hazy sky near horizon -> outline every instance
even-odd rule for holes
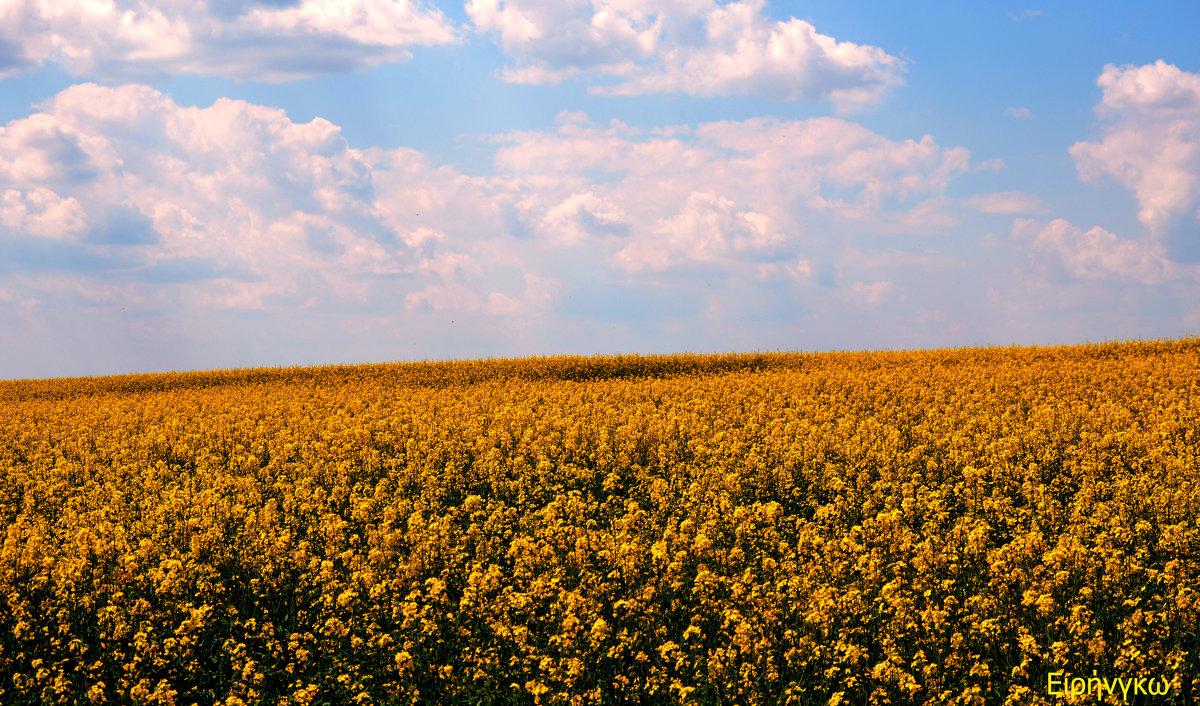
[[[0,379],[235,367],[580,353],[864,349],[1058,343],[1196,335],[1200,327],[1200,3],[794,2],[687,0],[470,0],[464,3],[367,0],[0,0]]]

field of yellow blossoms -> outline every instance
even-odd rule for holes
[[[604,703],[907,704],[1192,703],[1200,684],[1200,338],[1051,348],[983,348],[911,352],[575,357],[183,373],[0,383],[0,704],[599,704]]]

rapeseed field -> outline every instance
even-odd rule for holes
[[[1188,703],[1200,692],[1200,339],[1056,347],[980,348],[913,352],[573,357],[187,373],[0,382],[0,704],[599,704],[604,703],[911,704]]]

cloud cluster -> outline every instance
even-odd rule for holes
[[[45,187],[35,187],[27,190],[7,189],[0,193],[0,222],[8,232],[15,235],[57,239],[70,237],[84,228],[86,221],[78,201],[71,197],[64,198]]]
[[[964,276],[993,277],[957,243],[925,238],[916,251],[911,236],[952,236],[968,211],[1017,216],[1046,214],[1047,208],[1032,193],[1003,191],[950,199],[946,191],[973,167],[966,148],[939,145],[931,136],[896,141],[842,118],[740,120],[644,129],[564,111],[553,128],[482,137],[494,146],[494,170],[486,176],[470,176],[411,149],[354,149],[327,119],[297,124],[280,109],[223,98],[206,107],[184,106],[149,86],[74,85],[0,130],[0,319],[0,329],[67,331],[100,327],[96,312],[131,311],[120,336],[144,342],[184,340],[163,329],[225,331],[232,325],[246,337],[271,329],[266,320],[310,322],[273,333],[308,350],[339,350],[316,339],[340,331],[349,340],[370,326],[380,358],[397,343],[442,336],[438,354],[533,352],[609,326],[612,345],[638,346],[646,335],[678,336],[699,325],[723,342],[749,319],[766,335],[778,320],[841,332],[846,320],[889,322],[897,336],[963,323],[942,305]],[[1072,147],[1081,171],[1110,176],[1139,195],[1156,173],[1186,183],[1195,177],[1191,74],[1156,66],[1107,71],[1104,140]],[[1081,229],[1065,220],[1016,219],[1011,236],[1049,277],[1043,288],[1078,281],[1080,291],[1138,291],[1125,285],[1186,287],[1195,269],[1177,262],[1170,248],[1172,227],[1195,221],[1195,193],[1181,187],[1142,204],[1149,236],[1128,240],[1102,228]],[[901,301],[925,318],[891,321]]]
[[[0,162],[0,242],[14,268],[42,262],[42,267],[91,271],[95,277],[123,277],[146,282],[206,282],[200,296],[218,306],[261,308],[272,297],[318,283],[346,295],[363,294],[362,275],[384,277],[414,272],[428,255],[419,240],[375,201],[372,167],[364,153],[348,148],[337,127],[319,118],[304,124],[294,123],[280,110],[222,98],[207,108],[182,107],[157,91],[143,86],[106,87],[83,83],[67,89],[43,105],[40,112],[0,128],[0,150],[14,158]]]
[[[563,277],[563,261],[589,262],[594,283],[673,272],[718,272],[742,280],[810,278],[813,254],[836,248],[839,237],[876,232],[937,233],[954,220],[942,191],[969,166],[966,149],[940,147],[931,139],[893,141],[839,118],[792,121],[761,119],[644,131],[619,123],[595,125],[583,115],[564,115],[555,130],[496,135],[495,174],[480,178],[432,164],[417,150],[351,149],[337,126],[320,118],[297,124],[279,109],[222,98],[208,107],[183,107],[159,91],[135,84],[116,88],[81,83],[58,94],[32,114],[0,128],[0,227],[0,246],[9,272],[76,273],[95,283],[132,282],[150,300],[165,285],[177,285],[175,300],[210,309],[265,311],[332,306],[394,306],[408,312],[462,311],[501,315],[545,309]]]
[[[1055,274],[1076,280],[1098,282],[1152,285],[1162,283],[1175,274],[1175,267],[1165,256],[1161,247],[1146,240],[1123,240],[1103,228],[1095,227],[1085,231],[1062,218],[1045,223],[1032,219],[1016,219],[1011,235],[1040,256],[1039,260],[1057,270]]]
[[[500,47],[516,63],[501,74],[509,82],[541,84],[579,77],[595,81],[589,90],[608,95],[679,93],[698,96],[753,95],[778,100],[830,100],[841,114],[859,111],[876,106],[890,88],[902,84],[905,62],[877,47],[842,41],[820,33],[805,20],[772,21],[766,12],[766,0],[742,0],[720,4],[714,0],[656,0],[647,3],[624,0],[469,0],[466,10],[476,28],[497,38]]]
[[[1121,237],[1099,226],[1086,230],[1059,217],[1048,222],[1018,217],[1012,226],[1012,239],[1026,249],[1041,271],[1059,282],[1072,281],[1106,286],[1115,284],[1158,285],[1195,276],[1200,271],[1191,263],[1200,259],[1200,77],[1161,61],[1141,66],[1106,66],[1097,81],[1103,96],[1094,111],[1102,121],[1099,140],[1077,142],[1069,148],[1082,182],[1096,184],[1107,176],[1133,193],[1139,204],[1139,218],[1147,233],[1137,238]],[[1036,198],[1020,191],[975,195],[966,204],[984,213],[1047,213]]]
[[[230,79],[277,81],[360,69],[409,58],[409,47],[456,42],[456,31],[437,9],[426,7],[413,0],[173,0],[7,0],[0,4],[0,78],[46,63],[56,63],[74,75],[114,80],[189,74],[216,74]]]
[[[628,269],[637,270],[643,267],[665,269],[677,258],[710,261],[748,251],[753,251],[784,244],[785,240],[770,217],[762,213],[750,210],[739,211],[732,200],[704,192],[693,192],[688,196],[677,214],[659,219],[644,237],[636,240],[616,253],[616,260]]]
[[[1139,218],[1153,236],[1162,240],[1172,257],[1181,260],[1200,260],[1200,75],[1184,71],[1160,60],[1144,66],[1106,66],[1097,82],[1104,94],[1095,111],[1103,123],[1099,141],[1080,141],[1069,148],[1081,178],[1088,183],[1096,183],[1106,176],[1133,193],[1139,204]]]
[[[837,234],[870,233],[932,234],[958,223],[943,193],[950,182],[968,168],[969,154],[964,148],[942,148],[932,139],[892,141],[849,121],[833,118],[787,121],[764,118],[643,132],[619,122],[600,127],[576,120],[560,125],[556,132],[516,133],[504,136],[495,158],[498,172],[522,187],[510,197],[513,218],[548,240],[608,242],[615,251],[612,261],[629,271],[656,270],[691,263],[763,262],[789,258],[818,241]]]

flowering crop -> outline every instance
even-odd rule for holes
[[[207,372],[0,383],[0,703],[273,704],[467,703],[1037,704],[1081,699],[1046,693],[1054,674],[1163,678],[1181,702],[1200,692],[1200,339],[1047,348],[983,348],[916,352],[578,357]],[[1120,692],[1086,698],[1120,703]]]

